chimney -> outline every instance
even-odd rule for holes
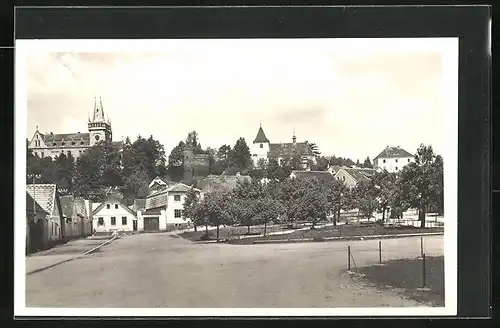
[[[296,142],[296,138],[295,131],[293,131],[293,138],[292,136],[293,144],[297,143]]]

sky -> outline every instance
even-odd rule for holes
[[[393,51],[389,49],[373,52],[332,50],[318,51],[304,51],[298,43],[297,50],[259,47],[244,47],[238,50],[211,49],[198,51],[172,48],[163,51],[141,52],[139,47],[135,52],[37,52],[27,58],[27,136],[30,140],[37,126],[41,132],[56,133],[87,132],[87,121],[92,112],[95,98],[101,98],[106,116],[111,119],[114,141],[128,136],[134,141],[138,135],[146,137],[152,136],[164,145],[167,157],[173,147],[186,138],[189,131],[197,130],[202,147],[218,148],[223,144],[234,144],[239,137],[244,137],[250,146],[261,124],[271,143],[291,142],[294,130],[299,142],[307,141],[316,143],[324,155],[334,155],[362,161],[368,156],[373,159],[388,145],[402,147],[413,154],[420,144],[432,145],[437,153],[442,153],[445,142],[443,138],[443,113],[445,101],[443,89],[443,54],[437,51]]]

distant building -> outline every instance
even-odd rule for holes
[[[63,153],[66,155],[71,154],[75,159],[85,152],[89,148],[101,141],[112,141],[112,134],[111,121],[105,117],[103,106],[101,100],[98,105],[95,100],[92,120],[89,117],[87,127],[89,132],[57,133],[41,133],[37,127],[34,135],[29,143],[28,147],[33,153],[39,157],[55,157]],[[121,150],[123,147],[123,143],[120,141],[113,144]]]
[[[326,184],[328,184],[334,181],[334,177],[332,173],[328,171],[292,171],[290,175],[290,178],[297,178],[295,177],[304,178],[314,178]]]
[[[392,173],[400,171],[404,166],[414,161],[414,155],[403,149],[398,146],[397,147],[387,146],[378,156],[374,158],[373,163],[375,169],[379,169],[386,170]]]
[[[266,136],[261,125],[251,147],[251,155],[255,166],[261,159],[267,161],[270,159],[275,159],[281,164],[283,160],[297,156],[301,158],[301,164],[303,169],[309,168],[309,162],[316,163],[316,157],[310,145],[307,141],[303,142],[298,142],[294,133],[291,143],[270,143],[269,139]]]
[[[339,167],[335,175],[334,174],[334,179],[344,182],[347,187],[352,188],[356,186],[359,182],[364,181],[369,181],[373,175],[376,171],[375,169],[363,168],[359,168]]]
[[[184,205],[185,198],[192,189],[199,194],[200,190],[181,183],[169,183],[157,177],[150,183],[149,188],[150,192],[145,200],[136,200],[133,206],[138,209],[137,214],[137,230],[149,232],[160,231],[167,231],[185,228],[190,225],[190,220],[183,217]]]

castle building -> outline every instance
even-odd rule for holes
[[[267,161],[270,159],[276,159],[280,164],[285,160],[297,156],[301,158],[302,168],[305,169],[310,169],[309,164],[311,163],[316,164],[316,157],[308,141],[302,142],[298,142],[294,132],[291,143],[271,143],[269,139],[266,136],[261,126],[260,126],[256,137],[253,142],[251,149],[252,158],[255,166],[261,160]]]
[[[52,132],[48,133],[41,133],[37,126],[34,135],[29,143],[29,149],[40,158],[45,157],[50,157],[54,158],[59,155],[64,153],[66,155],[70,154],[76,159],[88,149],[101,141],[112,141],[112,134],[111,121],[105,117],[101,99],[98,104],[95,99],[92,119],[88,118],[88,133],[83,133],[79,132],[73,133],[68,133],[56,134]],[[114,142],[115,146],[122,148],[122,142]]]

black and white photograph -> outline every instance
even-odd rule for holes
[[[458,38],[344,39],[181,39],[147,40],[20,40],[16,43],[15,308],[21,315],[96,316],[239,316],[274,315],[299,316],[456,315],[457,299],[457,198]]]

